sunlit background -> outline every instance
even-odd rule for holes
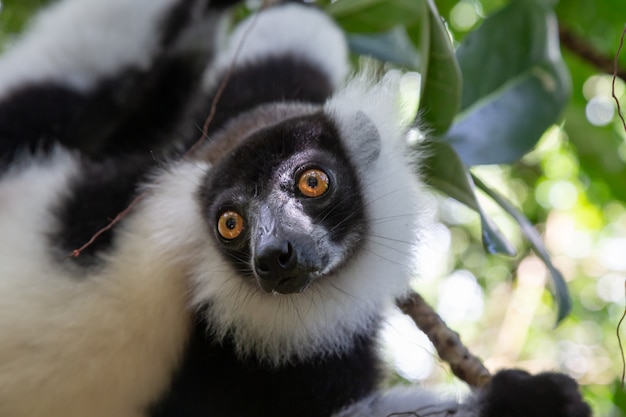
[[[563,53],[573,79],[573,98],[565,113],[563,123],[548,130],[535,150],[513,166],[485,166],[472,170],[476,175],[519,207],[542,232],[548,249],[568,282],[574,304],[572,314],[555,328],[556,308],[546,286],[549,281],[545,265],[530,252],[516,224],[485,196],[480,203],[519,250],[516,258],[487,255],[480,242],[480,221],[475,213],[450,198],[437,195],[441,223],[434,226],[426,251],[428,261],[415,287],[462,338],[472,352],[482,358],[491,371],[504,367],[520,367],[531,371],[560,370],[574,376],[584,387],[586,398],[591,402],[597,416],[626,416],[626,396],[619,386],[622,366],[616,328],[625,307],[626,255],[626,132],[619,119],[612,96],[613,77],[602,73],[564,49]],[[398,371],[398,379],[414,381],[460,395],[468,389],[452,376],[447,366],[440,361],[426,337],[415,330],[411,321],[398,312],[386,329],[388,358]],[[626,17],[626,6],[610,8],[613,1],[569,0],[560,2],[556,8],[559,22],[588,37],[600,54],[613,58]],[[503,0],[436,0],[455,42],[478,25],[487,14],[507,3]],[[0,49],[8,46],[28,15],[46,1],[30,0],[0,0]],[[626,108],[626,85],[618,78],[613,89],[622,106]]]
[[[415,287],[462,338],[471,351],[483,359],[491,371],[504,367],[520,367],[530,371],[559,370],[570,374],[580,382],[597,416],[626,416],[626,396],[620,385],[622,363],[616,329],[625,307],[626,287],[626,131],[619,118],[612,95],[613,76],[602,73],[564,49],[563,54],[573,78],[573,97],[562,122],[545,133],[536,149],[512,166],[485,166],[471,170],[484,182],[504,195],[536,223],[557,266],[567,280],[574,303],[572,314],[555,328],[556,308],[548,290],[549,280],[545,265],[530,251],[515,222],[485,196],[480,203],[519,250],[515,259],[485,254],[480,241],[480,220],[477,214],[451,198],[439,197],[441,225],[435,228],[433,242],[427,250],[431,264]],[[399,313],[390,322],[386,334],[389,340],[389,358],[402,378],[423,383],[459,394],[467,391],[466,385],[456,381],[424,336],[410,331],[412,323]],[[626,8],[612,8],[614,25],[603,21],[609,6],[585,1],[560,2],[556,9],[561,24],[582,27],[599,52],[614,57],[626,19]],[[505,1],[436,1],[455,42],[480,23],[485,15],[504,5]],[[625,83],[617,77],[614,84],[614,92],[622,107],[626,107]]]

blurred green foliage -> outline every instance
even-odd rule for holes
[[[50,0],[0,0],[0,52],[12,38],[21,31],[28,18],[32,15],[33,11],[48,3]]]
[[[555,14],[561,32],[563,61],[571,77],[571,95],[563,103],[564,107],[541,136],[536,147],[518,161],[505,165],[486,165],[471,167],[471,172],[518,207],[540,232],[554,263],[567,281],[572,297],[572,310],[569,316],[555,329],[555,305],[544,286],[549,276],[546,266],[539,261],[514,220],[499,206],[478,192],[482,217],[444,194],[437,197],[444,226],[436,229],[431,263],[417,289],[434,304],[451,326],[457,330],[473,352],[484,358],[489,368],[520,367],[535,371],[557,369],[577,377],[597,416],[626,417],[626,392],[619,386],[622,364],[615,332],[625,304],[626,255],[626,132],[610,100],[612,76],[608,73],[626,23],[626,9],[623,0],[531,0]],[[337,0],[317,0],[350,34],[351,45],[362,54],[377,46],[388,53],[384,60],[417,70],[422,74],[422,107],[440,109],[423,115],[439,135],[445,133],[460,109],[460,82],[456,63],[445,50],[450,44],[457,48],[491,16],[511,5],[518,6],[526,0]],[[8,46],[31,14],[47,0],[0,0],[0,49]],[[517,249],[516,257],[492,256],[483,250],[484,232],[499,230]],[[493,38],[493,49],[513,57],[523,52],[522,40],[512,24],[510,36],[501,34]],[[448,184],[458,188],[456,197],[472,189],[462,164],[446,167],[450,172]],[[451,381],[450,374],[442,367],[436,367],[428,377],[431,382]],[[618,77],[615,91],[624,109],[626,105],[626,86]],[[477,291],[472,297],[457,288],[474,280]],[[622,72],[626,67],[626,50],[618,57]],[[527,114],[509,114],[533,124]],[[464,79],[463,83],[478,83],[486,80]],[[446,26],[440,25],[437,9]],[[441,170],[434,174],[445,180]],[[474,196],[466,194],[471,206]],[[473,76],[481,76],[479,67]],[[508,64],[503,60],[502,72]]]
[[[598,416],[626,416],[626,395],[620,384],[622,364],[616,333],[617,323],[624,309],[626,266],[621,260],[626,256],[626,132],[615,112],[602,127],[595,124],[587,116],[592,100],[599,97],[615,111],[615,104],[608,100],[613,73],[580,55],[581,45],[570,40],[561,44],[561,50],[572,80],[572,93],[560,122],[542,138],[537,148],[518,162],[508,166],[478,168],[474,172],[517,204],[543,233],[547,247],[568,282],[573,300],[573,309],[566,321],[554,330],[550,321],[551,300],[543,294],[534,310],[529,309],[530,318],[518,320],[518,326],[527,325],[521,349],[507,349],[502,339],[483,341],[485,334],[505,335],[511,333],[502,327],[513,314],[504,301],[524,291],[525,262],[533,256],[524,246],[514,261],[486,255],[479,248],[480,236],[476,231],[476,219],[461,225],[452,225],[453,240],[461,241],[461,248],[453,248],[448,271],[442,272],[444,276],[457,269],[470,270],[485,292],[486,304],[481,318],[475,323],[460,322],[456,327],[463,335],[468,326],[467,337],[486,361],[503,366],[520,366],[532,369],[560,369],[577,377]],[[623,1],[562,0],[554,5],[562,37],[564,32],[577,40],[604,61],[612,64],[626,23],[626,11]],[[484,18],[509,3],[495,0],[467,1],[438,0],[437,4],[455,42],[460,42],[481,24]],[[624,109],[626,101],[623,79],[616,79],[616,93]],[[495,207],[495,219],[506,232],[508,219],[500,215]],[[460,9],[473,16],[454,23]],[[619,60],[620,70],[626,69],[626,51],[622,51]],[[511,286],[502,287],[508,275],[515,279]],[[433,290],[432,295],[436,300],[439,291]]]

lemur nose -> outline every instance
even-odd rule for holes
[[[269,235],[265,235],[258,243],[256,247],[254,263],[256,274],[263,280],[269,281],[274,285],[278,285],[285,279],[293,276],[297,268],[297,256],[292,244],[290,241]]]

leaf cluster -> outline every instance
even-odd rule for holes
[[[522,0],[512,1],[488,17],[455,48],[433,0],[343,0],[326,4],[326,9],[344,28],[355,51],[419,72],[422,80],[419,114],[432,133],[431,153],[425,168],[428,183],[476,211],[481,217],[483,245],[488,252],[514,256],[516,251],[485,213],[476,197],[476,188],[481,189],[513,217],[537,254],[546,264],[551,275],[553,293],[558,304],[558,320],[563,319],[571,309],[571,302],[563,276],[554,266],[538,232],[521,212],[470,172],[469,168],[480,165],[513,163],[533,149],[545,131],[559,120],[571,96],[571,82],[568,70],[560,54],[557,22],[553,7],[540,0]]]

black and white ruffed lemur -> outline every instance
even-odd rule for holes
[[[497,373],[491,385],[459,403],[415,387],[382,391],[378,333],[383,313],[407,292],[421,240],[416,237],[429,220],[423,203],[424,189],[414,171],[420,155],[406,146],[407,124],[398,113],[398,72],[377,79],[368,70],[349,77],[346,44],[341,31],[317,8],[294,3],[276,5],[243,22],[226,39],[224,18],[231,1],[181,0],[62,0],[45,9],[0,59],[0,417],[383,417],[403,410],[419,416],[491,417],[520,416],[589,417],[575,382],[562,374],[529,375],[516,370]],[[217,94],[216,111],[201,147],[185,155],[197,138]],[[71,255],[127,208],[126,215],[75,256]]]

